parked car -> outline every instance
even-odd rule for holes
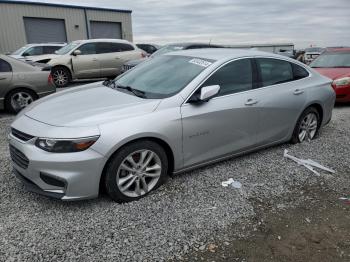
[[[30,44],[26,45],[15,51],[10,54],[8,54],[12,57],[19,59],[26,58],[30,58],[33,56],[37,56],[47,54],[53,54],[59,49],[66,45],[66,43],[42,43],[40,44]]]
[[[336,93],[336,102],[350,102],[350,48],[329,48],[309,65],[321,74],[333,80],[332,85]]]
[[[304,58],[304,62],[307,64],[309,64],[319,56],[324,50],[324,48],[316,47],[309,47],[311,48],[306,48],[305,51]]]
[[[175,51],[192,49],[211,48],[219,48],[223,46],[214,45],[203,43],[175,43],[173,44],[169,44],[164,46],[150,56],[149,58],[154,58],[154,57],[171,52]],[[127,62],[123,65],[123,68],[122,72],[125,72],[148,59],[148,58],[140,58],[142,59],[131,60]]]
[[[125,40],[115,39],[92,39],[88,40],[84,40],[74,41],[57,51],[56,54],[36,57],[33,61],[41,63],[46,63],[52,67],[52,73],[54,81],[57,87],[66,87],[72,80],[79,79],[88,79],[95,78],[114,77],[121,73],[122,65],[128,61],[144,57],[143,51],[138,48],[133,44]]]
[[[137,47],[143,50],[149,55],[150,55],[157,51],[160,47],[159,45],[151,44],[136,44]]]
[[[257,51],[221,49],[203,49],[174,52],[151,59],[117,78],[106,86],[96,83],[70,89],[44,99],[24,110],[11,125],[10,146],[13,165],[16,174],[30,190],[64,200],[73,200],[97,197],[100,186],[104,186],[111,198],[118,202],[125,202],[139,199],[160,186],[171,173],[178,173],[234,156],[269,146],[289,141],[296,143],[316,138],[320,128],[330,121],[335,98],[330,80],[293,59]]]
[[[50,72],[50,68],[37,65],[31,65],[27,63],[5,55],[0,55],[0,110],[5,109],[16,114],[18,112],[38,98],[48,95],[56,91]]]

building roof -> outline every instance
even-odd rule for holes
[[[126,13],[130,13],[132,12],[131,10],[119,9],[109,8],[101,7],[85,6],[73,5],[65,4],[53,3],[37,2],[27,1],[7,0],[0,0],[0,5],[1,3],[16,4],[21,4],[36,5],[54,7],[71,8],[80,9],[95,10],[110,11]]]

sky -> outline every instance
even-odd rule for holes
[[[132,18],[134,42],[153,43],[165,44],[170,42],[191,41],[210,42],[216,44],[233,44],[284,43],[294,43],[296,47],[301,48],[311,46],[350,46],[350,0],[212,0],[194,0],[190,1],[180,0],[56,0],[41,0],[36,2],[43,2],[116,8],[132,10]]]

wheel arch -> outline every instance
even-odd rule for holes
[[[304,112],[307,108],[314,107],[317,111],[319,114],[320,119],[319,124],[319,126],[322,126],[324,114],[324,109],[321,104],[320,102],[316,101],[309,103],[305,108],[303,111]]]
[[[52,73],[54,69],[60,68],[64,68],[67,69],[70,74],[71,80],[73,77],[73,73],[71,68],[65,65],[59,64],[55,64],[57,65],[53,65],[51,69],[51,73]]]
[[[35,99],[38,99],[39,97],[39,96],[35,90],[29,86],[25,86],[19,85],[21,86],[14,86],[16,87],[9,89],[11,90],[8,90],[4,96],[4,101],[8,101],[7,100],[10,94],[17,90],[26,90],[34,94],[35,95]]]
[[[100,180],[99,191],[102,192],[104,191],[103,183],[105,178],[106,172],[107,167],[110,162],[114,156],[118,153],[120,149],[130,144],[141,141],[152,141],[158,144],[164,149],[168,159],[168,171],[170,176],[173,173],[175,164],[174,152],[169,143],[165,141],[165,140],[155,136],[143,136],[145,137],[140,137],[131,139],[121,144],[109,154],[107,160],[104,165],[101,175]]]

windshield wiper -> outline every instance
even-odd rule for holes
[[[137,89],[135,89],[129,86],[125,86],[117,84],[114,82],[113,81],[114,87],[115,88],[117,88],[126,90],[134,94],[135,96],[143,98],[146,98],[145,92]]]

